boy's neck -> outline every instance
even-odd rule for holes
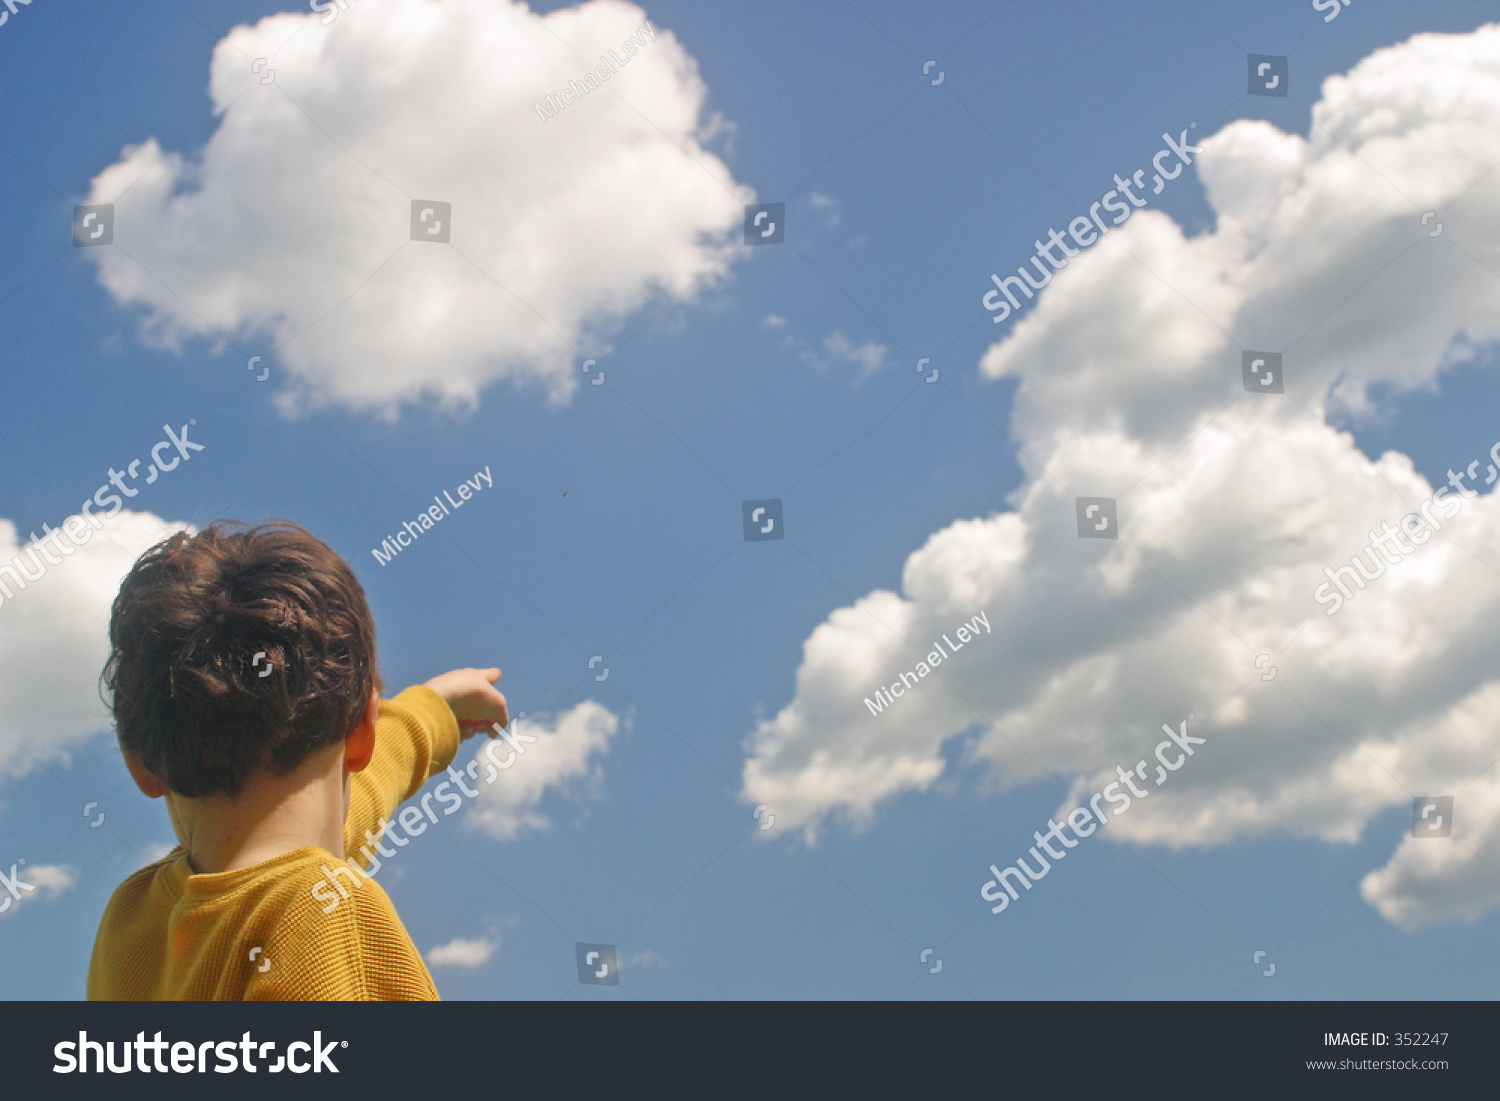
[[[255,777],[237,797],[188,798],[169,792],[166,797],[171,821],[195,874],[215,874],[251,866],[308,846],[319,847],[340,858],[344,855],[343,830],[347,812],[348,786],[343,768],[343,743],[316,752],[294,772],[280,776],[263,773]]]

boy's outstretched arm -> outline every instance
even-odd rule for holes
[[[373,839],[401,803],[418,791],[429,777],[451,765],[460,742],[495,724],[510,725],[506,698],[493,686],[502,673],[498,668],[468,669],[449,671],[380,704],[374,753],[368,767],[352,775],[349,812],[344,830],[345,858],[363,868],[369,861],[360,848],[374,852]]]

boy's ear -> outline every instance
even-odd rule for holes
[[[364,714],[346,739],[344,759],[344,772],[349,773],[361,771],[368,766],[373,756],[375,745],[376,729],[380,700],[379,691],[372,691],[370,701]]]
[[[152,799],[161,798],[169,791],[166,785],[146,768],[135,755],[127,751],[122,751],[129,772],[136,785],[143,794]]]

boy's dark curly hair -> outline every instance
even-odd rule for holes
[[[237,796],[252,777],[267,770],[281,775],[293,771],[316,750],[344,739],[365,713],[372,692],[381,687],[376,658],[375,628],[361,584],[338,554],[299,526],[282,520],[255,524],[217,520],[196,535],[179,532],[147,551],[127,574],[113,606],[110,627],[111,653],[102,677],[121,746],[172,791],[186,797]]]

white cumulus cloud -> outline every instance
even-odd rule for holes
[[[213,51],[208,88],[220,123],[201,153],[189,159],[144,139],[94,179],[88,202],[116,204],[114,247],[89,251],[111,296],[141,313],[144,337],[174,348],[188,338],[228,334],[245,348],[276,349],[289,397],[394,417],[403,403],[429,401],[454,410],[474,405],[481,388],[498,379],[539,384],[553,400],[564,400],[578,383],[576,347],[598,345],[623,318],[655,296],[680,296],[722,277],[751,192],[704,145],[725,124],[702,113],[706,90],[695,61],[668,29],[649,25],[644,11],[622,0],[599,0],[539,17],[506,0],[362,0],[325,27],[316,13],[281,13],[232,30]],[[412,201],[451,203],[450,245],[411,240]],[[585,79],[600,85],[544,120],[535,105]],[[593,75],[603,56],[619,58],[606,82]]]
[[[75,546],[62,534],[44,539],[41,547],[30,544],[10,520],[0,520],[0,720],[0,775],[19,776],[54,761],[66,760],[68,752],[111,723],[99,693],[99,678],[108,654],[108,618],[119,584],[142,552],[186,525],[169,522],[150,514],[123,511],[103,521],[103,529],[95,531],[84,521],[72,524],[72,531],[92,533],[83,546]],[[60,564],[47,564],[43,546]],[[16,572],[25,588],[16,585]]]
[[[1500,755],[1500,511],[1493,496],[1462,499],[1462,512],[1330,616],[1314,597],[1326,567],[1349,563],[1384,521],[1395,525],[1434,491],[1399,452],[1372,462],[1325,420],[1329,410],[1367,409],[1370,385],[1430,386],[1449,366],[1490,352],[1500,332],[1500,64],[1500,26],[1461,35],[1419,35],[1325,81],[1308,139],[1257,121],[1237,121],[1206,137],[1195,163],[1217,218],[1212,230],[1190,239],[1166,215],[1145,209],[1071,261],[981,360],[984,376],[1017,381],[1012,428],[1028,476],[1006,512],[953,522],[908,557],[899,592],[878,590],[833,613],[805,641],[794,698],[752,733],[741,794],[812,836],[832,818],[860,826],[887,798],[933,788],[952,757],[974,766],[996,792],[1050,773],[1071,783],[1063,811],[1133,765],[1190,712],[1207,744],[1165,784],[1111,823],[1108,834],[1181,847],[1276,832],[1348,843],[1376,814],[1426,795],[1456,795],[1452,841],[1404,838],[1387,866],[1364,881],[1364,897],[1399,925],[1475,916],[1500,900],[1500,780],[1485,772]],[[878,715],[863,703],[982,610],[992,625]],[[1284,351],[1286,395],[1246,393],[1241,383],[1242,350]],[[1119,541],[1078,538],[1075,497],[1117,498]],[[1439,210],[1446,232],[1435,239],[1418,218]],[[995,852],[1003,864],[1031,838]]]
[[[549,789],[564,788],[575,782],[596,783],[602,778],[602,766],[596,757],[604,755],[619,726],[619,718],[596,701],[586,700],[552,719],[545,715],[516,721],[511,729],[517,740],[495,739],[484,746],[477,758],[480,764],[479,796],[468,818],[472,825],[499,840],[512,840],[528,829],[548,829],[551,823],[536,809]]]

